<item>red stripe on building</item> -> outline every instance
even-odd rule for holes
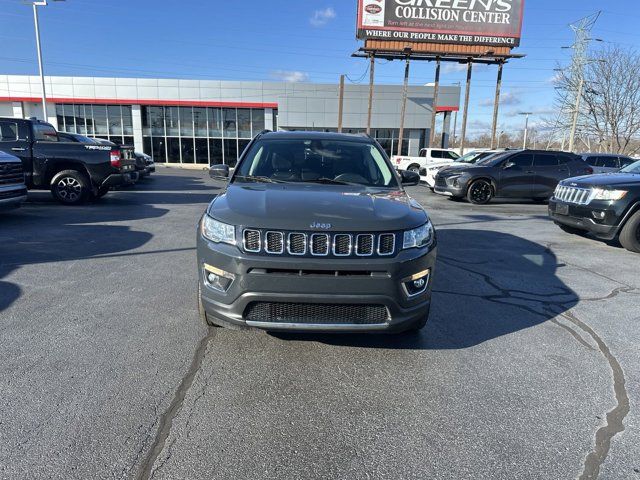
[[[213,107],[246,108],[278,108],[278,103],[250,102],[235,102],[213,101],[166,100],[153,100],[141,99],[137,100],[127,99],[106,99],[84,98],[61,98],[51,97],[46,100],[52,103],[79,104],[86,104],[105,105],[109,104],[122,105],[169,106]],[[0,97],[0,101],[7,102],[30,102],[37,103],[41,102],[41,98],[33,97]]]
[[[436,108],[436,112],[448,112],[459,111],[459,107],[455,106],[437,106]]]

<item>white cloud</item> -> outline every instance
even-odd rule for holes
[[[501,95],[500,102],[500,106],[515,106],[521,104],[522,100],[519,94],[515,92],[508,92]],[[486,98],[479,103],[479,106],[484,107],[494,107],[495,98]]]
[[[271,78],[281,81],[292,83],[303,82],[307,81],[309,78],[309,74],[305,72],[299,71],[293,71],[277,70],[270,73]]]
[[[326,7],[328,8],[317,10],[315,11],[309,21],[313,26],[317,27],[321,27],[325,25],[330,21],[336,18],[336,14],[335,10],[331,7]]]
[[[447,63],[444,67],[443,69],[444,73],[453,73],[462,72],[467,70],[467,64],[451,63]]]

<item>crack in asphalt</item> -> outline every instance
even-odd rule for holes
[[[215,328],[209,328],[207,335],[201,340],[195,352],[190,366],[174,395],[171,404],[161,417],[155,439],[149,451],[149,453],[139,470],[136,479],[141,480],[147,480],[151,478],[154,472],[153,468],[156,461],[161,453],[164,449],[166,441],[171,432],[173,421],[182,408],[187,393],[191,387],[195,377],[201,366],[207,352],[210,341],[215,337]]]
[[[606,414],[606,424],[596,432],[594,449],[586,456],[582,475],[579,480],[594,480],[598,478],[601,467],[607,457],[611,447],[612,438],[625,430],[624,420],[630,411],[630,402],[627,390],[624,372],[621,365],[603,340],[591,327],[581,320],[572,312],[568,311],[562,314],[562,316],[586,332],[597,344],[600,351],[609,364],[613,375],[614,389],[617,405]]]
[[[502,288],[488,275],[456,264],[456,259],[441,256],[437,259],[445,264],[479,276],[490,286],[498,291],[501,295],[468,295],[504,305],[510,305],[547,318],[549,314],[558,315],[570,322],[583,331],[594,341],[598,348],[593,348],[578,332],[553,318],[552,322],[568,331],[571,335],[583,345],[592,350],[600,352],[607,361],[612,372],[613,386],[617,405],[606,414],[606,424],[598,429],[595,436],[595,448],[585,457],[583,472],[578,480],[594,480],[598,478],[601,467],[608,456],[613,438],[625,430],[624,420],[630,411],[630,402],[626,386],[624,371],[621,365],[604,340],[585,322],[579,319],[571,310],[568,302],[548,300],[548,296],[558,296],[554,294],[540,294],[540,297],[547,296],[545,300],[532,298],[526,299],[514,295],[523,291]],[[612,282],[625,286],[615,288],[606,296],[581,299],[567,287],[566,292],[576,297],[580,302],[598,302],[612,299],[622,294],[636,295],[640,293],[640,289],[619,281]],[[545,312],[540,312],[528,306],[501,301],[515,299],[540,303]],[[554,307],[564,309],[564,311],[554,311]],[[546,252],[551,254],[551,250],[547,247]],[[527,292],[532,297],[537,295]],[[581,270],[588,270],[582,266]]]

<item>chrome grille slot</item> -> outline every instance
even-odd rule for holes
[[[261,248],[261,235],[259,231],[255,230],[246,229],[243,233],[243,244],[244,250],[248,252],[255,253],[260,252]]]
[[[388,255],[392,255],[394,253],[395,245],[395,234],[381,234],[378,240],[378,248],[377,253],[384,256]]]
[[[326,256],[329,254],[330,244],[330,239],[328,234],[313,234],[311,237],[311,254],[315,256]]]
[[[307,252],[307,235],[303,233],[290,233],[288,236],[288,253],[292,255],[305,255]]]
[[[347,234],[335,234],[333,242],[333,254],[336,256],[347,256],[351,255],[352,251],[352,239],[351,235]]]
[[[267,231],[265,237],[265,251],[270,254],[280,254],[284,253],[284,236],[282,232]]]
[[[558,186],[554,195],[557,200],[567,203],[575,204],[580,205],[588,205],[592,199],[591,196],[592,190],[587,188],[583,188],[563,186]]]
[[[374,236],[370,234],[361,234],[356,237],[356,255],[361,256],[369,256],[373,255],[374,249]]]
[[[23,170],[22,163],[4,163],[0,165],[0,185],[20,184],[24,183],[24,175]]]

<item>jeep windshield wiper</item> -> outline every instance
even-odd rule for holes
[[[332,179],[324,177],[320,177],[322,178],[305,180],[304,179],[303,183],[315,183],[324,184],[345,185],[356,185],[355,183],[351,183],[343,181]]]
[[[233,178],[236,180],[240,180],[249,181],[260,183],[286,183],[286,182],[268,177],[262,176],[253,176],[249,175],[245,176],[241,175],[239,175]]]

